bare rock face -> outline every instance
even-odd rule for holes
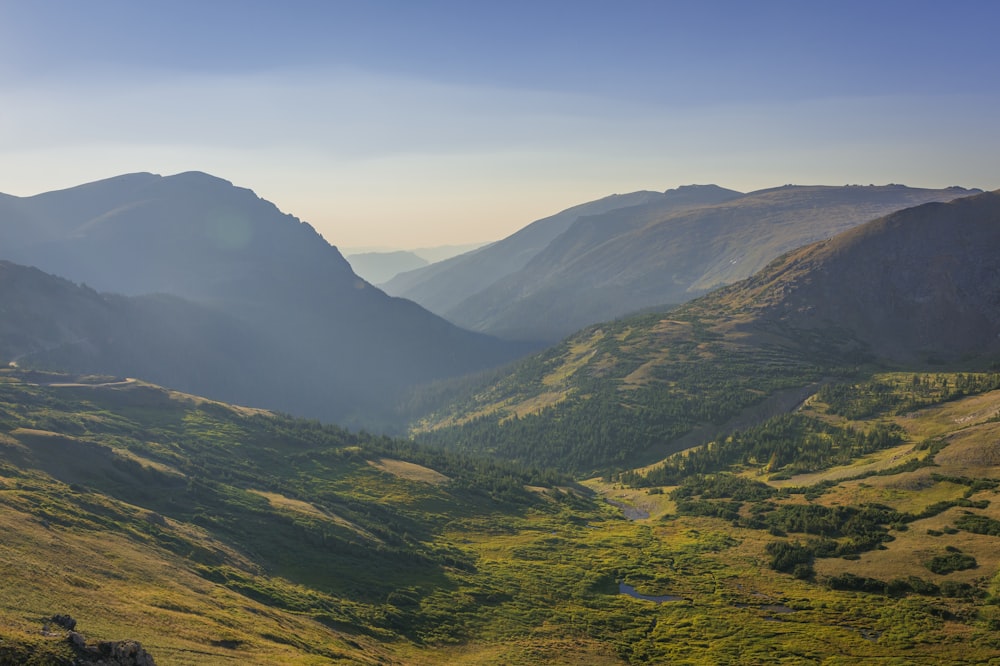
[[[155,666],[155,662],[152,656],[137,642],[132,640],[114,641],[102,641],[93,645],[87,644],[85,637],[78,632],[70,631],[67,638],[77,654],[74,664],[80,666]]]
[[[99,642],[97,648],[101,657],[95,664],[103,666],[156,666],[153,658],[138,642],[130,640],[115,642]]]
[[[75,619],[71,616],[67,614],[56,614],[51,617],[50,621],[59,626],[71,632],[75,629],[77,623]]]

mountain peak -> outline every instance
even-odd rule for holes
[[[199,171],[188,171],[164,177],[165,180],[186,183],[209,184],[222,185],[230,187],[234,186],[232,182],[205,172]]]
[[[713,192],[724,192],[742,194],[742,193],[726,188],[724,188],[716,184],[689,184],[687,185],[682,185],[675,188],[665,190],[663,194],[676,193]]]

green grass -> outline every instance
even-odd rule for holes
[[[0,548],[0,663],[55,663],[67,650],[60,637],[41,636],[42,622],[55,613],[69,613],[89,639],[138,639],[161,664],[314,664],[347,663],[455,664],[984,663],[1000,658],[999,587],[1000,464],[991,460],[1000,392],[926,405],[916,414],[879,413],[863,420],[832,418],[828,422],[867,430],[876,423],[897,423],[908,438],[902,445],[840,465],[855,477],[827,476],[825,485],[797,489],[742,466],[687,481],[681,497],[671,487],[629,488],[599,479],[587,483],[596,498],[560,477],[417,448],[409,444],[236,409],[140,386],[103,389],[38,387],[0,373]],[[846,558],[814,554],[811,580],[771,568],[772,543],[847,542],[849,532],[799,533],[792,516],[844,515],[872,503],[885,506],[868,517],[889,537]],[[872,455],[881,464],[929,437],[937,443],[918,452],[934,465],[913,469],[859,462]],[[735,504],[734,518],[685,513],[683,501]],[[959,554],[975,560],[976,567],[933,572],[926,563]],[[620,581],[647,595],[678,595],[683,600],[658,604],[617,593]],[[603,498],[646,509],[651,518],[631,522]],[[818,419],[826,407],[815,399],[809,408]],[[835,589],[837,580],[870,590]]]

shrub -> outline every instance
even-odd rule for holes
[[[951,552],[946,555],[942,555],[936,556],[926,563],[925,566],[934,573],[941,575],[945,575],[956,571],[965,570],[977,567],[979,565],[973,556],[959,552]]]

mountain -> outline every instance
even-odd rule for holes
[[[643,191],[621,195],[617,194],[567,209],[557,214],[534,222],[508,237],[482,248],[424,268],[402,274],[385,283],[383,287],[388,293],[413,300],[439,314],[449,311],[499,280],[520,270],[550,243],[583,216],[599,214],[652,201],[662,201],[666,207],[682,207],[721,201],[740,194],[712,186],[674,189],[665,193]]]
[[[996,294],[1000,293],[1000,191],[902,211],[778,258],[757,275],[679,307],[589,328],[468,396],[435,448],[201,398],[126,377],[58,374],[18,367],[0,369],[0,664],[150,663],[219,664],[607,664],[823,662],[986,663],[1000,659],[1000,551],[999,372],[981,372],[999,361]],[[175,296],[111,295],[5,261],[0,266],[0,352],[87,358],[124,336],[144,356],[173,348],[191,352],[185,330],[196,340],[237,339],[241,319]],[[520,458],[583,474],[599,468],[608,478],[575,482],[565,471],[542,471],[497,458]]]
[[[232,391],[222,395],[213,392],[217,379],[200,383],[207,373],[192,362],[181,361],[168,370],[174,375],[185,375],[184,387],[237,402],[286,410],[293,413],[348,422],[378,424],[373,410],[388,405],[395,395],[414,384],[482,369],[509,360],[524,351],[480,334],[468,333],[406,300],[391,298],[355,275],[344,258],[309,226],[247,190],[206,174],[194,172],[165,177],[148,174],[133,174],[34,197],[0,197],[0,247],[6,260],[37,267],[100,291],[130,295],[165,293],[213,310],[254,332],[256,353],[239,358],[250,376],[269,378],[262,384],[241,386],[234,381]]]
[[[759,321],[806,333],[836,328],[848,334],[866,354],[886,361],[903,364],[959,363],[965,360],[1000,357],[1000,225],[1000,192],[990,192],[946,203],[932,203],[899,212],[789,254],[749,280],[718,295],[719,301],[738,303],[743,310],[753,308]]]
[[[413,252],[403,251],[396,251],[392,252],[368,252],[345,255],[355,273],[371,284],[378,284],[386,281],[400,273],[425,267],[430,263]]]
[[[713,288],[748,277],[780,254],[891,212],[930,201],[946,201],[971,193],[960,188],[931,190],[892,186],[854,187],[789,186],[718,199],[689,196],[689,205],[678,206],[672,192],[638,205],[580,217],[519,269],[446,309],[433,310],[461,326],[503,337],[556,340],[585,326],[649,308],[682,303]]]
[[[481,248],[489,243],[483,242],[454,245],[444,245],[416,248],[409,251],[430,263],[434,263],[448,259]]]
[[[749,279],[715,291],[667,313],[653,313],[588,327],[545,352],[518,363],[513,370],[425,419],[417,428],[423,441],[461,450],[484,451],[500,457],[587,474],[646,464],[735,428],[794,408],[830,378],[852,376],[871,365],[919,370],[938,368],[987,369],[1000,361],[1000,194],[994,192],[906,209],[783,256]]]

